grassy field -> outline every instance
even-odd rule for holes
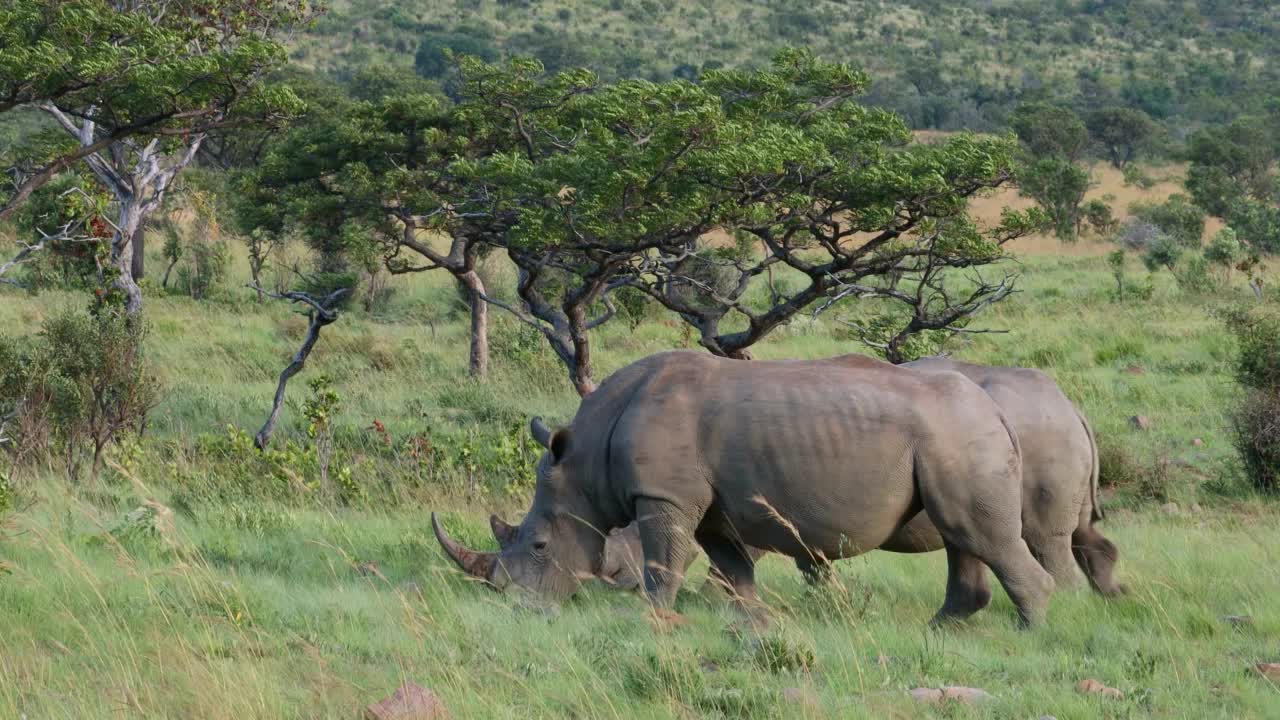
[[[114,455],[102,483],[71,488],[50,468],[20,477],[16,503],[0,534],[0,669],[0,718],[347,718],[409,679],[437,691],[456,717],[1040,717],[1277,717],[1280,688],[1247,671],[1257,661],[1279,661],[1280,508],[1245,491],[1224,426],[1233,395],[1231,338],[1210,315],[1213,306],[1252,296],[1240,285],[1206,296],[1183,293],[1167,274],[1157,276],[1151,300],[1116,303],[1104,258],[1028,255],[1018,258],[1022,292],[982,317],[982,324],[1009,332],[977,336],[956,350],[960,358],[1046,368],[1090,417],[1104,446],[1142,471],[1141,480],[1108,488],[1106,532],[1123,550],[1118,572],[1133,594],[1110,603],[1083,592],[1056,594],[1047,627],[1020,633],[1005,595],[965,625],[932,632],[924,625],[943,598],[944,558],[874,554],[839,564],[839,587],[814,594],[787,563],[767,559],[761,580],[775,626],[763,635],[735,630],[733,613],[696,593],[706,566],[699,562],[678,607],[693,622],[671,632],[654,632],[637,597],[590,590],[557,611],[528,607],[465,582],[448,564],[430,534],[426,510],[439,507],[462,540],[492,547],[484,520],[490,509],[513,515],[529,501],[523,429],[533,413],[567,422],[578,403],[562,371],[543,345],[501,314],[495,316],[493,377],[483,385],[465,379],[465,322],[446,277],[429,275],[397,282],[391,303],[372,315],[356,308],[327,330],[306,371],[293,383],[274,461],[260,461],[238,429],[252,433],[265,417],[276,375],[300,341],[306,323],[281,303],[253,304],[239,266],[214,299],[202,302],[155,292],[148,300],[149,352],[166,392],[145,441]],[[307,441],[297,418],[307,378],[329,374],[342,397],[336,458],[361,492],[348,508],[316,500]],[[593,335],[600,377],[645,354],[688,343],[680,327],[650,319],[633,329],[620,319]],[[760,357],[820,357],[859,349],[835,314],[791,324],[757,349]],[[84,302],[82,294],[0,292],[0,328],[9,333],[34,333],[43,319]],[[983,708],[921,709],[905,693],[912,687],[969,684],[996,696]],[[129,514],[149,499],[171,508],[173,529],[154,534]],[[1123,701],[1083,695],[1074,688],[1087,677],[1123,690]],[[407,450],[421,436],[436,443],[431,467]],[[1226,615],[1251,615],[1252,625],[1234,628]],[[1133,414],[1151,419],[1147,432],[1129,423]],[[1146,275],[1131,258],[1133,280]]]

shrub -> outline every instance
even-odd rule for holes
[[[1129,163],[1122,169],[1123,183],[1127,186],[1136,186],[1142,189],[1150,189],[1156,184],[1156,180],[1146,173],[1137,165],[1133,163]]]
[[[1162,267],[1172,272],[1176,267],[1181,257],[1183,249],[1174,239],[1167,235],[1162,234],[1149,243],[1143,256],[1143,261],[1148,270],[1154,272]]]
[[[1210,272],[1209,264],[1203,256],[1194,256],[1173,270],[1174,277],[1182,291],[1190,293],[1209,293],[1215,288],[1215,281]]]
[[[1085,222],[1098,236],[1107,236],[1114,232],[1118,226],[1118,222],[1113,213],[1112,207],[1103,200],[1095,198],[1084,203],[1081,209]]]
[[[143,431],[146,419],[158,396],[157,386],[141,352],[146,327],[116,311],[105,310],[94,316],[81,312],[69,312],[47,321],[39,338],[24,347],[12,341],[0,341],[0,357],[22,359],[0,376],[0,418],[7,412],[15,424],[11,446],[18,461],[47,452],[63,460],[70,480],[79,479],[85,459],[91,459],[91,477],[99,477],[106,448]]]
[[[1135,217],[1154,225],[1181,247],[1186,248],[1197,248],[1201,246],[1205,223],[1205,212],[1193,203],[1188,197],[1180,194],[1173,194],[1163,203],[1156,204],[1144,203],[1135,203],[1130,209]]]
[[[1255,488],[1268,492],[1280,492],[1280,310],[1266,306],[1231,308],[1221,312],[1221,318],[1239,341],[1235,372],[1237,380],[1244,389],[1244,395],[1232,418],[1235,445],[1249,478]]]
[[[1255,488],[1268,492],[1280,491],[1280,393],[1274,390],[1249,390],[1231,417],[1235,445],[1247,474]]]

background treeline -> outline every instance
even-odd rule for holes
[[[777,46],[804,44],[826,59],[851,62],[869,71],[874,79],[867,101],[899,112],[913,129],[992,130],[1006,127],[1006,117],[1020,101],[1052,101],[1082,113],[1117,105],[1140,109],[1159,121],[1176,141],[1201,124],[1227,122],[1239,115],[1260,112],[1267,97],[1280,93],[1280,70],[1276,65],[1280,12],[1267,0],[1241,2],[1156,0],[1014,0],[998,1],[914,0],[883,2],[700,0],[691,3],[672,0],[412,0],[408,2],[336,2],[314,28],[293,40],[291,56],[296,65],[346,78],[370,64],[387,63],[415,67],[422,76],[449,84],[445,48],[493,59],[515,54],[537,56],[550,70],[586,65],[606,79],[693,77],[710,68],[765,65]]]

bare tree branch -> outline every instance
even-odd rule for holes
[[[298,292],[273,293],[255,285],[247,286],[264,295],[310,306],[308,333],[302,345],[280,375],[270,415],[264,425],[255,436],[255,446],[260,450],[264,450],[269,442],[282,409],[287,384],[290,378],[302,370],[308,357],[318,340],[322,328],[336,321],[339,315],[335,307],[336,303],[350,292],[350,288],[340,288],[319,301],[308,293]]]

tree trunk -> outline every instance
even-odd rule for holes
[[[489,362],[488,315],[488,303],[483,299],[486,289],[479,275],[473,269],[457,276],[460,283],[467,289],[471,315],[469,373],[472,377],[483,378],[487,377]]]
[[[579,304],[572,307],[568,313],[570,338],[572,343],[572,361],[570,365],[570,373],[575,389],[582,398],[595,391],[596,387],[592,374],[590,346],[586,328],[587,322],[585,304]]]
[[[141,280],[144,276],[145,250],[145,222],[139,222],[138,226],[132,237],[132,276],[135,281]]]
[[[112,285],[124,293],[126,300],[125,308],[129,315],[135,316],[141,313],[143,303],[141,290],[133,278],[133,266],[134,246],[132,240],[139,231],[143,220],[135,196],[129,196],[120,199],[120,210],[117,224],[118,228],[113,240],[112,264],[118,273]]]

